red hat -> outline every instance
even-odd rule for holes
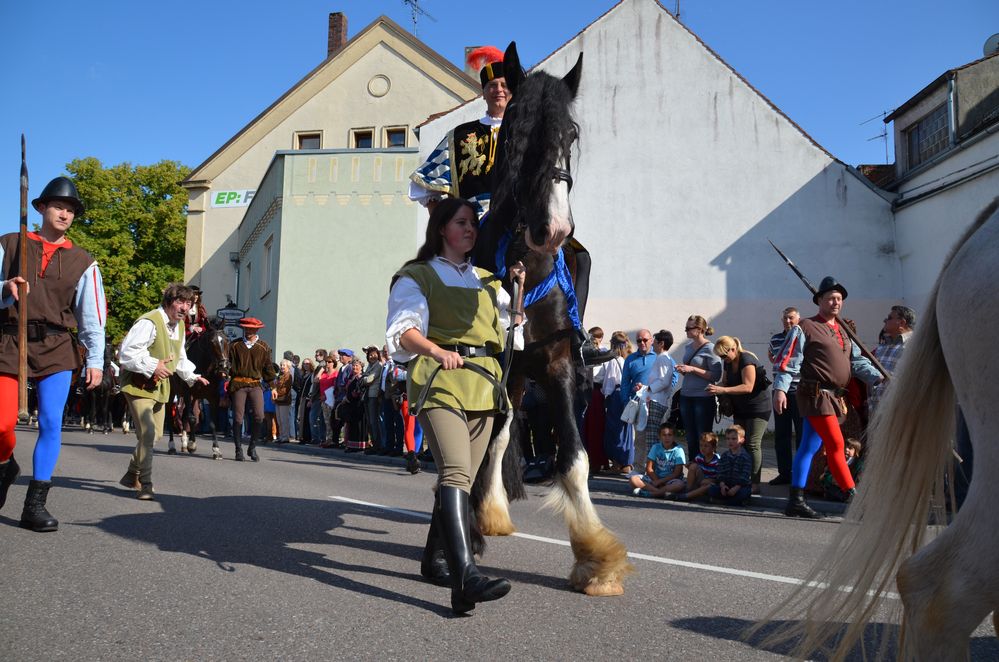
[[[466,63],[474,70],[479,70],[480,76],[480,81],[483,87],[492,80],[496,78],[504,77],[503,64],[504,57],[502,52],[497,48],[493,46],[483,46],[475,49],[469,52],[466,57]]]
[[[244,317],[239,320],[239,325],[245,329],[259,329],[265,326],[259,319],[252,317]]]

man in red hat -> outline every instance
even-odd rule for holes
[[[450,131],[428,158],[411,176],[410,197],[432,211],[433,207],[444,195],[465,198],[475,205],[480,219],[488,210],[492,186],[492,167],[494,162],[499,131],[505,110],[512,96],[506,85],[503,68],[503,54],[494,47],[483,47],[468,53],[468,65],[480,68],[480,79],[487,108],[486,116],[463,124]]]
[[[242,462],[244,458],[241,444],[242,426],[246,402],[249,398],[253,408],[253,416],[250,439],[247,449],[247,455],[255,462],[259,460],[255,448],[263,433],[264,405],[261,379],[272,389],[272,397],[276,388],[276,372],[274,368],[272,352],[268,345],[257,336],[257,331],[265,326],[260,320],[252,317],[241,318],[239,324],[244,332],[244,339],[231,343],[229,351],[232,378],[229,383],[228,389],[233,417],[233,433],[235,445],[235,460]]]
[[[91,390],[101,384],[104,361],[106,305],[100,270],[92,257],[66,237],[66,232],[85,209],[74,183],[66,177],[56,177],[31,204],[41,214],[42,222],[38,232],[27,232],[26,280],[18,276],[20,269],[19,232],[0,237],[0,350],[0,508],[4,504],[8,490],[19,475],[19,467],[13,457],[18,403],[18,305],[18,284],[25,284],[28,295],[28,375],[36,384],[39,411],[38,436],[33,455],[33,478],[29,484],[19,525],[37,532],[58,530],[58,522],[46,509],[47,496],[61,445],[62,415],[73,376],[82,367],[86,368],[86,387]],[[87,352],[82,364],[69,328],[77,328],[77,339]]]

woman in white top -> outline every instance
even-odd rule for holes
[[[601,390],[605,400],[606,421],[604,435],[604,452],[620,473],[627,474],[633,470],[632,462],[634,442],[630,427],[620,420],[628,396],[622,396],[620,389],[625,358],[633,351],[630,341],[624,332],[616,331],[611,335],[611,352],[616,354],[615,358],[604,364],[606,369]]]
[[[659,425],[668,418],[674,393],[679,382],[679,374],[676,370],[676,363],[668,353],[675,339],[670,331],[663,329],[653,335],[653,348],[657,356],[655,361],[647,377],[649,381],[648,402],[648,422],[644,432],[645,449],[646,453],[659,441]]]
[[[421,567],[422,574],[434,583],[451,586],[452,611],[461,615],[474,609],[476,603],[499,599],[511,590],[508,580],[483,577],[473,562],[469,529],[469,493],[491,437],[495,415],[508,398],[498,384],[502,378],[499,357],[510,322],[510,297],[493,273],[473,267],[468,259],[478,235],[478,218],[472,205],[466,200],[451,198],[441,201],[431,213],[424,242],[416,257],[398,270],[389,295],[386,339],[388,351],[396,362],[408,362],[407,394],[411,406],[421,407],[418,416],[439,473],[435,505]],[[523,285],[524,269],[520,263],[509,268],[510,274]],[[522,310],[522,288],[517,310]],[[426,402],[419,400],[426,388]],[[461,369],[472,363],[477,369]]]

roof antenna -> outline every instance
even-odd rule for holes
[[[867,142],[878,140],[883,140],[885,152],[885,163],[888,164],[890,163],[889,157],[887,124],[884,123],[884,119],[888,116],[889,113],[894,111],[883,111],[882,113],[860,123],[860,127],[876,120],[881,120],[881,132],[877,135],[867,139]]]
[[[413,33],[415,37],[417,34],[417,26],[418,18],[422,16],[434,22],[437,22],[435,18],[419,6],[419,0],[402,0],[404,5],[410,6],[411,12],[411,18],[413,25]]]

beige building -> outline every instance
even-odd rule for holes
[[[409,174],[415,166],[416,126],[428,117],[479,95],[479,84],[388,18],[382,16],[347,41],[346,17],[331,13],[327,58],[201,164],[183,183],[189,194],[184,280],[201,287],[210,313],[230,300],[268,325],[262,335],[277,350],[307,351],[339,341],[349,346],[378,339],[347,331],[343,324],[362,312],[329,305],[367,295],[353,289],[365,279],[337,269],[350,251],[362,262],[380,249],[395,266],[412,253],[416,238],[416,213],[406,196]],[[380,272],[377,307],[383,311],[387,280]],[[274,338],[277,326],[283,332],[295,328],[297,335]],[[364,311],[366,318],[384,312]],[[289,319],[299,311],[306,317]],[[365,237],[373,238],[367,251]]]

